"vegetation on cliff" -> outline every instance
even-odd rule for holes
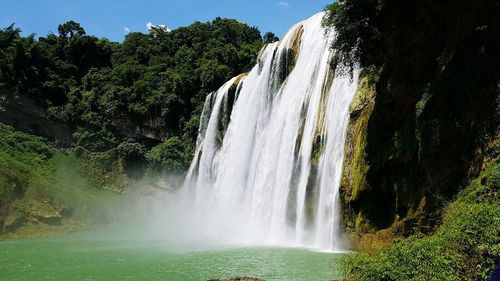
[[[389,250],[370,255],[366,254],[347,255],[340,262],[347,277],[358,281],[369,280],[487,280],[496,264],[500,259],[500,164],[496,163],[490,166],[468,186],[457,195],[455,199],[443,212],[443,222],[433,235],[425,236],[420,234],[409,237],[397,243]]]
[[[99,188],[99,179],[91,176],[84,163],[73,155],[57,148],[45,139],[17,131],[10,127],[0,124],[0,234],[16,232],[15,236],[29,236],[73,231],[94,223],[103,222],[108,218],[105,209],[122,200],[117,194]]]
[[[364,68],[369,68],[375,77],[369,87],[373,87],[375,92],[371,112],[359,120],[356,114],[351,114],[351,126],[361,126],[355,122],[367,122],[366,128],[358,132],[365,135],[355,137],[366,140],[362,148],[362,161],[346,163],[348,170],[352,164],[365,163],[367,168],[361,179],[350,179],[355,182],[362,182],[364,186],[351,190],[349,186],[342,187],[350,221],[361,221],[366,226],[360,233],[388,228],[397,223],[410,219],[402,232],[409,232],[415,226],[422,226],[422,231],[436,225],[435,218],[438,210],[459,191],[458,187],[464,185],[480,173],[484,161],[497,157],[498,140],[500,80],[500,32],[498,20],[500,5],[499,1],[405,1],[383,0],[344,0],[328,6],[324,23],[335,28],[338,36],[332,47],[338,49],[337,59],[346,70],[358,63]]]
[[[59,26],[58,33],[36,39],[34,35],[24,37],[20,35],[20,29],[12,25],[0,31],[0,121],[22,130],[54,140],[58,146],[75,147],[90,153],[107,153],[107,158],[120,159],[135,168],[146,162],[154,168],[166,168],[176,171],[186,168],[191,157],[196,139],[200,112],[206,95],[219,87],[227,80],[251,68],[263,43],[259,30],[233,20],[218,18],[211,22],[203,23],[199,22],[170,31],[161,27],[152,27],[148,34],[134,32],[127,34],[123,43],[118,43],[86,34],[85,30],[78,23],[70,21]],[[277,36],[268,32],[264,39],[266,43],[275,41]],[[173,144],[178,155],[173,157],[169,151]]]
[[[348,73],[359,64],[364,70],[359,90],[352,104],[341,191],[347,230],[355,248],[366,253],[347,257],[343,262],[347,277],[357,280],[485,280],[495,264],[500,261],[498,246],[500,210],[498,188],[499,135],[500,55],[499,1],[438,1],[343,0],[328,6],[324,24],[334,28],[338,34],[332,45],[337,51],[332,63],[333,67]]]

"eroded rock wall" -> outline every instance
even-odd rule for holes
[[[374,22],[381,39],[377,50],[368,51],[364,74],[356,97],[351,106],[351,116],[345,153],[344,174],[341,190],[347,230],[356,247],[364,248],[386,243],[396,237],[409,234],[415,231],[429,232],[439,223],[440,211],[456,195],[459,190],[480,173],[487,163],[498,160],[499,145],[500,57],[500,31],[498,17],[500,2],[496,1],[406,1],[383,0],[380,6],[380,13]]]

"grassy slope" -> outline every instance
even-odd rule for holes
[[[416,235],[403,240],[388,250],[374,254],[358,254],[348,255],[340,262],[344,270],[346,278],[359,281],[366,280],[487,280],[496,263],[500,262],[500,164],[494,163],[488,167],[485,171],[466,188],[458,194],[455,200],[447,206],[443,213],[443,223],[434,234],[428,236]]]
[[[10,127],[0,124],[0,232],[11,232],[15,230],[14,234],[10,233],[9,236],[29,236],[65,232],[93,223],[105,220],[106,216],[105,208],[120,200],[120,196],[108,191],[98,189],[95,180],[87,176],[81,161],[72,155],[57,149],[44,139],[16,131]],[[55,222],[44,221],[44,216],[56,218]]]

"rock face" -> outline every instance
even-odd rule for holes
[[[369,120],[374,108],[376,91],[373,81],[370,81],[365,70],[361,75],[358,89],[349,108],[350,116],[344,155],[343,175],[341,185],[342,198],[344,209],[344,220],[348,235],[355,248],[359,247],[358,242],[360,233],[368,233],[370,226],[363,222],[363,213],[359,206],[360,197],[368,186],[366,178],[369,166],[365,158],[367,133]]]
[[[29,200],[29,202],[24,203],[24,206],[22,210],[15,211],[15,210],[5,217],[0,234],[1,232],[8,233],[13,232],[25,225],[35,225],[42,224],[52,226],[61,226],[63,218],[70,216],[72,212],[70,208],[57,205],[53,203],[45,201]]]
[[[24,209],[24,213],[28,219],[30,221],[52,225],[60,225],[63,217],[63,208],[61,207],[55,206],[49,202],[42,202],[33,200],[27,204]]]
[[[384,40],[372,63],[378,65],[370,80],[370,73],[366,72],[357,95],[352,104],[342,186],[342,195],[346,224],[349,232],[359,239],[378,233],[385,242],[390,237],[410,232],[415,226],[423,231],[433,228],[438,210],[468,181],[478,175],[485,162],[498,160],[498,141],[500,81],[500,35],[497,16],[500,6],[492,1],[481,1],[473,3],[464,1],[441,1],[436,9],[432,8],[434,1],[423,1],[419,5],[411,1],[384,1],[377,28]]]
[[[54,121],[47,117],[46,112],[32,100],[25,98],[21,98],[15,103],[10,103],[5,107],[5,111],[0,112],[0,122],[14,127],[18,130],[41,136],[54,141],[59,145],[65,147],[69,146],[72,140],[72,133],[71,128],[61,122]]]
[[[7,233],[15,231],[26,223],[26,218],[23,214],[19,213],[15,213],[10,215],[6,217],[2,225],[2,231],[0,231],[0,233],[4,232]]]
[[[11,209],[15,202],[17,200],[23,197],[26,189],[27,184],[27,180],[22,176],[17,175],[14,170],[9,169],[8,166],[0,165],[0,233],[4,232],[8,232],[18,227],[24,223],[24,218],[19,215],[11,215]]]

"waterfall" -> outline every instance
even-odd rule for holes
[[[293,26],[281,41],[266,45],[260,53],[257,64],[250,72],[231,79],[217,91],[207,97],[201,118],[198,140],[194,158],[186,178],[184,194],[190,204],[200,232],[222,241],[262,245],[299,246],[325,250],[337,250],[341,248],[340,208],[339,189],[342,172],[343,153],[349,112],[349,105],[357,88],[357,78],[360,71],[355,71],[354,78],[338,75],[332,71],[329,63],[333,52],[330,48],[333,32],[327,32],[320,26],[324,14],[320,13]]]

